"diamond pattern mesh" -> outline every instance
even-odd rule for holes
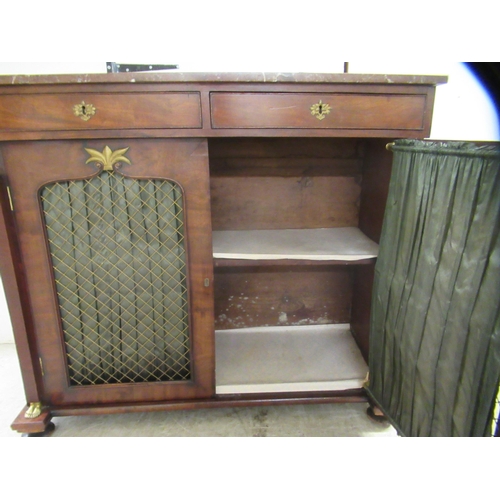
[[[102,172],[99,176],[86,180],[56,183],[44,187],[40,193],[55,278],[71,385],[82,385],[187,380],[191,378],[189,325],[182,192],[178,185],[170,181],[128,179],[114,172]]]

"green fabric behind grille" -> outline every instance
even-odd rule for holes
[[[497,145],[476,146],[466,143],[444,143],[405,140],[395,142],[393,171],[376,269],[372,309],[370,348],[370,379],[369,392],[402,433],[409,436],[481,436],[490,434],[494,403],[500,379],[500,151]]]
[[[78,385],[183,380],[190,379],[190,353],[182,191],[178,185],[170,181],[129,179],[113,172],[103,172],[98,176],[87,180],[56,183],[43,187],[41,197],[56,284],[71,384]]]

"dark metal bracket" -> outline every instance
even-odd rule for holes
[[[110,73],[140,72],[167,70],[178,69],[179,65],[164,65],[142,64],[131,64],[111,62],[106,62],[107,72]]]

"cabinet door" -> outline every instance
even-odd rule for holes
[[[393,147],[394,165],[376,269],[371,318],[369,393],[402,434],[409,436],[487,436],[498,432],[500,363],[500,144],[481,145],[424,141],[397,141]]]
[[[140,403],[212,396],[214,392],[214,368],[212,254],[208,175],[207,141],[198,139],[124,139],[120,140],[28,142],[4,145],[3,152],[14,208],[34,325],[30,340],[39,357],[43,383],[43,403],[51,406]]]

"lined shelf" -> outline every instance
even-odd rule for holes
[[[242,394],[280,392],[331,391],[357,389],[361,388],[368,372],[368,368],[351,334],[349,324],[320,325],[248,328],[216,331],[216,394]]]
[[[378,256],[378,245],[362,233],[360,229],[355,227],[337,228],[265,230],[213,231],[213,254],[216,265],[240,265],[271,264],[275,265],[297,263],[321,264],[330,263],[359,264],[371,262]]]

